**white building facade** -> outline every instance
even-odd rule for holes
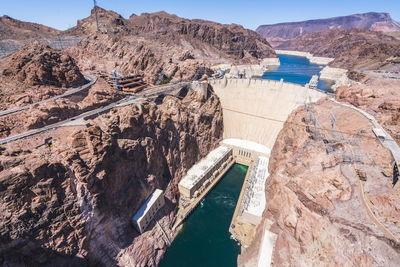
[[[132,222],[136,229],[141,233],[143,233],[146,229],[160,208],[164,206],[165,202],[164,193],[163,195],[163,190],[157,189],[156,188],[153,192],[132,218]]]
[[[206,157],[189,169],[185,177],[184,176],[178,185],[179,191],[182,196],[188,199],[193,197],[197,197],[204,188],[213,181],[228,164],[230,162],[233,160],[232,153],[232,149],[226,146],[220,146],[214,150],[209,153]]]

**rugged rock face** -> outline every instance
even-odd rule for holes
[[[36,38],[53,37],[60,33],[61,31],[39,24],[29,22],[25,22],[18,20],[12,18],[4,14],[0,19],[0,40],[9,39],[19,40],[31,38]]]
[[[85,80],[82,74],[72,58],[69,56],[36,41],[35,42],[25,46],[20,50],[10,55],[6,58],[6,62],[2,63],[0,71],[2,75],[1,80],[9,81],[12,80],[16,80],[22,84],[30,86],[44,85],[62,87],[69,87],[78,86],[84,84]]]
[[[256,33],[237,25],[224,25],[208,21],[183,19],[176,16],[161,12],[150,14],[145,13],[140,16],[133,15],[127,20],[112,11],[108,11],[98,8],[101,19],[101,32],[92,34],[76,46],[70,49],[69,53],[76,58],[83,69],[90,69],[103,70],[109,72],[114,69],[127,73],[143,74],[149,83],[157,83],[163,80],[187,80],[193,77],[200,66],[209,66],[213,64],[234,62],[241,63],[258,63],[261,58],[277,56],[266,40]],[[91,16],[81,21],[74,31],[79,32],[91,33],[90,29],[95,26],[93,11]]]
[[[269,25],[261,25],[255,30],[262,35],[274,45],[275,44],[279,45],[282,42],[286,40],[291,39],[317,31],[322,31],[334,28],[341,29],[347,29],[356,28],[387,32],[400,32],[400,24],[392,19],[388,13],[383,13],[369,12],[371,13],[357,14],[346,16],[323,19],[312,20],[297,22],[292,22]]]
[[[330,66],[344,68],[348,69],[365,70],[371,69],[374,70],[382,70],[399,69],[400,65],[400,41],[396,40],[397,41],[387,41],[389,42],[382,41],[375,43],[366,43],[357,45],[353,47],[345,54],[343,54],[335,58],[335,60],[330,63]]]
[[[400,243],[395,239],[400,237],[399,218],[399,203],[392,201],[400,195],[399,187],[392,189],[391,170],[388,166],[392,155],[375,139],[368,121],[358,113],[328,101],[323,101],[310,108],[309,113],[302,107],[292,113],[281,131],[272,151],[269,167],[270,176],[266,183],[266,208],[263,217],[273,222],[270,230],[278,235],[272,258],[274,266],[323,266],[327,265],[354,266],[396,266],[400,264]],[[250,261],[252,256],[259,254],[260,238],[239,256],[239,263],[243,265]],[[257,229],[257,236],[262,236],[263,222]],[[333,133],[330,113],[336,118]],[[316,127],[310,112],[314,115],[317,121]],[[382,228],[387,229],[393,236],[385,233]],[[373,216],[378,220],[379,224],[375,223]],[[366,208],[367,204],[371,211]]]
[[[350,69],[383,69],[392,67],[397,65],[400,61],[399,48],[400,50],[400,41],[392,37],[385,34],[364,29],[331,29],[331,30],[315,32],[301,36],[297,38],[290,40],[284,42],[278,46],[279,49],[309,52],[316,56],[329,57],[336,59],[328,66]]]
[[[120,15],[110,10],[108,11],[97,6],[97,11],[99,26],[99,30],[103,32],[109,32],[118,31],[118,29],[123,29],[125,24],[126,24],[126,20]],[[89,35],[95,33],[97,30],[97,24],[95,14],[95,9],[92,9],[90,16],[84,19],[77,21],[77,25],[67,30],[62,33],[64,35],[71,35],[76,36]]]
[[[368,79],[362,84],[338,87],[335,96],[338,101],[349,103],[366,111],[375,116],[378,121],[391,135],[400,145],[400,81],[389,79]]]
[[[146,234],[139,235],[131,225],[130,219],[143,202],[156,187],[166,190],[166,205],[158,214],[157,219],[171,239],[174,234],[170,229],[176,205],[177,184],[185,171],[217,145],[222,135],[222,111],[218,98],[210,91],[207,100],[202,100],[195,92],[182,90],[179,99],[175,96],[158,97],[155,102],[145,102],[113,110],[91,121],[87,127],[69,127],[11,143],[2,148],[0,159],[1,166],[0,179],[1,214],[3,218],[0,222],[0,263],[15,265],[68,266],[72,264],[114,266],[118,264],[125,266],[155,266],[166,249],[166,239],[158,225],[151,224]],[[48,147],[42,143],[45,137],[52,137],[52,145]]]

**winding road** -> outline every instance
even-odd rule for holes
[[[78,120],[82,119],[84,120],[91,117],[96,116],[108,111],[113,108],[120,107],[137,103],[139,99],[149,98],[163,94],[167,94],[172,92],[184,86],[190,84],[186,82],[182,82],[172,85],[165,85],[152,87],[148,87],[143,90],[137,95],[130,95],[122,99],[105,106],[86,112],[74,117],[49,125],[45,126],[41,128],[35,129],[19,134],[0,139],[0,144],[5,144],[9,142],[17,140],[34,135],[47,131],[55,129],[62,126],[68,126],[68,123]],[[66,96],[59,95],[58,98]],[[19,109],[26,109],[24,106]],[[83,90],[82,87],[78,89]],[[51,101],[48,99],[44,101]],[[92,85],[96,79],[93,81]],[[34,104],[41,103],[39,102]]]
[[[61,98],[67,97],[89,88],[95,83],[96,83],[97,79],[96,77],[89,76],[85,76],[85,79],[89,81],[89,83],[85,84],[85,85],[70,89],[68,89],[65,93],[37,102],[27,105],[20,107],[15,108],[6,110],[0,112],[0,117],[25,110],[37,105],[45,104],[47,102],[55,100]]]

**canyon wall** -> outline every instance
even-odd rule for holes
[[[154,101],[145,101],[138,104],[114,109],[88,122],[87,126],[66,127],[10,143],[1,148],[0,163],[0,195],[1,199],[0,212],[3,218],[0,223],[0,263],[7,265],[67,266],[71,265],[130,266],[155,266],[165,252],[168,242],[176,233],[169,229],[174,219],[174,212],[177,202],[177,184],[185,171],[217,145],[222,137],[222,111],[218,98],[210,91],[206,100],[194,92],[183,89],[177,95],[161,96]],[[144,234],[139,235],[130,223],[131,217],[155,188],[165,189],[166,195],[166,204],[156,217],[159,224],[152,223]],[[44,139],[52,137],[51,145],[44,144]],[[169,238],[163,236],[160,226],[164,228]]]
[[[244,250],[239,257],[239,266],[247,266],[257,258],[260,250],[264,224],[271,225],[268,230],[278,235],[273,251],[272,266],[323,266],[327,265],[354,266],[396,266],[400,264],[399,221],[400,216],[398,198],[400,187],[392,187],[391,155],[374,136],[370,122],[357,112],[336,104],[328,100],[322,100],[316,104],[308,106],[308,110],[301,106],[291,113],[280,132],[271,154],[269,169],[270,176],[266,183],[266,208],[263,215],[264,220],[257,229],[256,239],[249,248]],[[332,115],[336,120],[332,127]]]

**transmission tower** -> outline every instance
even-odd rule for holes
[[[96,19],[97,31],[99,31],[99,24],[98,20],[97,5],[97,1],[95,0],[93,0],[94,4],[95,17]]]

